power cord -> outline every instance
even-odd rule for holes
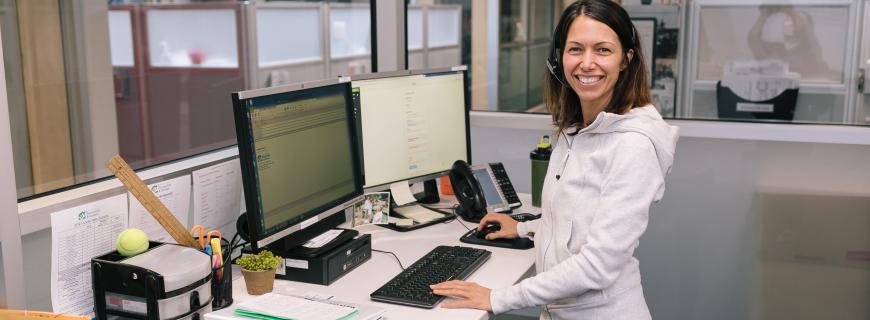
[[[395,253],[389,251],[385,251],[374,249],[371,250],[374,252],[376,252],[388,254],[392,255],[398,263],[400,267],[404,272],[405,268]]]
[[[465,223],[461,221],[461,218],[457,217],[455,220],[461,225],[465,228],[470,231],[472,229],[468,227]]]

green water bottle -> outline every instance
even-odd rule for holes
[[[532,205],[535,207],[541,207],[541,196],[543,184],[546,175],[551,153],[552,153],[551,141],[549,135],[544,135],[540,140],[535,149],[530,154],[532,175],[531,173]]]

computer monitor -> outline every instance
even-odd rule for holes
[[[238,144],[246,204],[249,239],[254,251],[271,244],[270,248],[289,250],[345,221],[344,209],[363,193],[355,134],[349,83],[336,80],[323,83],[285,86],[239,92],[233,95]]]
[[[351,82],[356,110],[363,165],[364,187],[367,191],[386,189],[391,183],[407,180],[414,182],[426,180],[447,173],[456,160],[470,161],[468,119],[464,86],[464,75],[461,70],[441,69],[430,69],[417,72],[400,72],[354,76]]]

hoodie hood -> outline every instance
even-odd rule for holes
[[[647,105],[643,107],[634,108],[622,115],[603,112],[599,113],[591,124],[578,132],[584,133],[600,133],[633,132],[639,133],[649,138],[655,148],[660,167],[664,176],[669,174],[672,167],[676,145],[679,135],[679,127],[673,126],[664,121],[653,105]]]

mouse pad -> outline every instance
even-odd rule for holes
[[[479,245],[490,246],[505,248],[525,250],[534,247],[534,242],[528,238],[506,239],[501,239],[491,240],[481,239],[476,236],[476,229],[471,229],[460,238],[461,242]]]

